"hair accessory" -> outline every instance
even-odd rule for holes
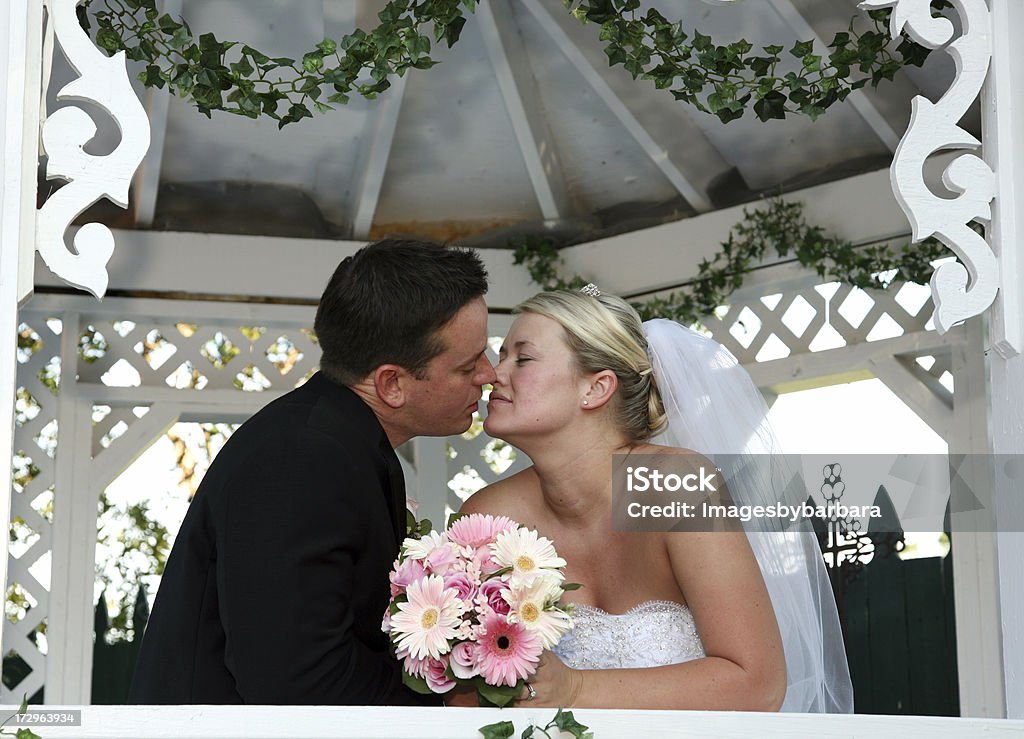
[[[653,367],[650,367],[638,372],[639,376],[643,377],[648,375],[652,373],[653,369]]]
[[[600,297],[602,293],[600,289],[593,283],[589,283],[581,288],[580,292],[586,295],[596,298]]]

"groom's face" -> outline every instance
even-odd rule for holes
[[[493,382],[495,378],[494,370],[485,354],[487,338],[487,309],[483,298],[477,298],[466,305],[438,332],[446,349],[428,363],[424,379],[413,382],[409,388],[409,399],[404,408],[404,423],[414,435],[444,436],[462,433],[469,428],[482,395],[482,386]]]

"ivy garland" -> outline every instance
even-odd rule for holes
[[[186,20],[159,13],[155,0],[88,0],[78,8],[80,23],[89,31],[89,9],[96,21],[95,43],[110,53],[124,50],[128,58],[147,64],[140,77],[147,87],[165,87],[194,104],[208,117],[214,109],[254,118],[269,116],[284,126],[347,102],[353,93],[371,99],[390,87],[390,78],[411,68],[426,69],[438,63],[430,57],[433,43],[455,44],[479,0],[391,0],[379,14],[380,24],[370,31],[356,30],[337,41],[326,38],[299,59],[272,57],[240,42],[218,40],[213,33],[202,33],[197,40]],[[827,58],[814,53],[812,41],[796,43],[787,53],[801,64],[781,75],[778,66],[791,67],[781,45],[767,45],[757,54],[745,39],[721,46],[695,28],[689,35],[680,22],[671,22],[653,7],[641,15],[638,0],[563,0],[578,20],[598,23],[610,66],[621,65],[635,77],[652,81],[657,88],[670,90],[674,98],[716,115],[725,124],[742,116],[749,106],[762,122],[796,113],[815,118],[856,89],[890,79],[905,65],[920,66],[930,51],[904,36],[893,49],[884,27],[892,9],[869,11],[872,28],[860,33],[852,18],[848,30],[835,34]],[[949,5],[947,0],[931,0],[936,12]]]
[[[771,252],[781,257],[795,256],[801,265],[815,270],[822,278],[844,282],[863,289],[887,289],[894,284],[906,282],[928,285],[933,269],[931,261],[950,255],[944,246],[936,239],[928,239],[911,247],[897,250],[883,243],[862,248],[827,233],[820,227],[806,223],[803,203],[771,198],[764,207],[744,212],[744,219],[734,227],[718,252],[709,260],[702,260],[696,278],[667,296],[633,304],[643,319],[667,318],[689,325],[703,321],[719,307],[728,303],[729,296],[742,286],[746,275],[753,266]],[[514,248],[515,264],[525,264],[533,281],[545,289],[577,289],[590,281],[578,275],[563,277],[558,269],[561,262],[555,243],[544,238],[530,238]]]

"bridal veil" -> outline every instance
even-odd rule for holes
[[[802,504],[808,495],[796,470],[788,464],[767,419],[768,407],[751,378],[730,352],[714,340],[672,321],[657,318],[643,324],[655,377],[669,420],[668,428],[652,442],[701,452],[722,468],[734,504],[765,505],[782,502]],[[780,629],[785,652],[788,685],[781,711],[842,713],[853,711],[853,693],[836,604],[815,534],[807,519],[791,524],[788,520],[754,519],[743,525],[766,584]]]

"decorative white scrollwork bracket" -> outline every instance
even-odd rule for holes
[[[131,180],[150,145],[150,125],[144,109],[129,81],[124,51],[108,57],[95,46],[79,24],[75,9],[82,0],[47,0],[48,18],[65,55],[80,76],[59,91],[57,100],[88,101],[105,110],[120,129],[121,141],[109,155],[97,156],[85,152],[84,147],[95,135],[98,127],[82,108],[66,107],[56,110],[43,124],[43,146],[48,156],[47,179],[60,178],[69,181],[48,199],[37,214],[36,242],[38,251],[51,271],[68,283],[102,298],[108,286],[107,263],[113,253],[114,239],[110,229],[99,223],[85,224],[74,236],[75,253],[65,243],[65,233],[74,219],[103,196],[127,208]]]
[[[914,242],[935,236],[957,254],[963,264],[951,262],[940,265],[932,275],[931,287],[935,305],[934,319],[937,331],[943,334],[953,326],[988,309],[995,298],[999,282],[999,264],[987,241],[967,224],[977,220],[988,224],[992,216],[991,202],[995,196],[995,174],[978,155],[964,153],[952,161],[943,173],[943,183],[958,196],[951,198],[938,197],[925,185],[923,168],[928,158],[943,149],[979,149],[982,143],[958,125],[982,89],[992,56],[991,19],[985,0],[951,0],[963,24],[963,34],[944,50],[955,60],[957,73],[953,84],[936,104],[921,96],[913,98],[911,122],[896,151],[891,171],[892,190],[912,225]],[[919,44],[936,50],[953,38],[954,26],[948,19],[932,17],[930,0],[863,0],[858,7],[869,10],[891,7],[890,32],[894,39],[904,30]]]

